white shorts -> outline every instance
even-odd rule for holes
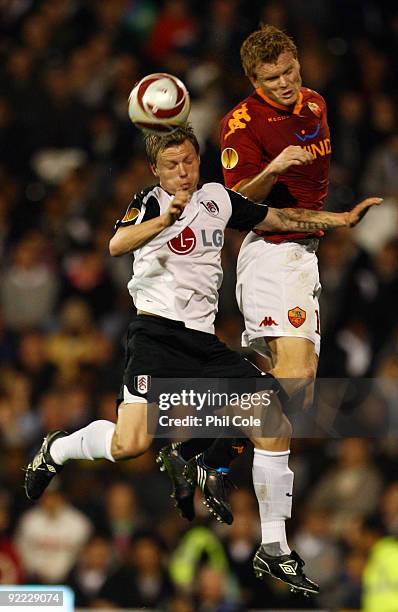
[[[314,343],[316,355],[320,353],[320,342],[319,297],[321,290],[316,253],[317,239],[311,239],[274,244],[250,232],[243,242],[238,258],[236,295],[238,304],[245,320],[245,331],[242,336],[242,346],[249,346],[263,354],[268,353],[264,338],[282,336],[306,338]]]

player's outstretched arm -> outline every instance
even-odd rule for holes
[[[265,231],[300,232],[306,232],[310,233],[320,230],[327,230],[342,227],[354,227],[360,221],[370,208],[382,204],[383,198],[373,197],[364,200],[359,203],[350,212],[337,213],[322,211],[315,211],[298,208],[294,209],[289,208],[281,209],[269,208],[266,218],[254,228]]]
[[[159,234],[166,228],[174,224],[180,217],[190,198],[189,192],[179,189],[176,193],[167,210],[162,214],[155,218],[136,225],[131,225],[119,228],[111,239],[109,245],[109,251],[112,256],[119,256],[133,251],[141,247]]]

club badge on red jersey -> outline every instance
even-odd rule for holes
[[[301,308],[297,306],[288,311],[288,318],[290,322],[295,328],[299,328],[305,322],[306,318],[306,311]]]
[[[316,117],[320,118],[322,114],[322,111],[320,107],[317,103],[313,102],[308,102],[307,104],[309,108],[313,113]]]

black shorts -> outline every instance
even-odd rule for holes
[[[130,394],[137,397],[137,403],[140,398],[146,399],[145,384],[145,377],[164,378],[259,378],[262,373],[255,365],[238,353],[230,349],[213,334],[207,333],[186,328],[183,322],[147,315],[137,315],[128,327],[126,346],[125,366],[121,388],[117,400],[118,406],[124,399],[124,387],[126,386]],[[140,382],[144,381],[144,385],[140,386]]]

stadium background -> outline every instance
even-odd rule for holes
[[[104,462],[71,462],[56,485],[34,507],[23,497],[21,469],[49,429],[75,430],[94,418],[114,419],[114,398],[123,364],[123,336],[133,308],[125,286],[132,268],[129,256],[111,260],[107,248],[115,221],[125,209],[133,192],[152,182],[143,152],[141,134],[127,122],[126,99],[135,80],[158,69],[181,76],[192,93],[192,121],[202,144],[202,180],[221,180],[218,140],[218,119],[251,90],[239,63],[239,43],[261,20],[287,29],[299,46],[304,84],[319,91],[328,101],[333,151],[328,209],[344,210],[364,195],[384,196],[386,202],[355,231],[335,231],[322,240],[319,254],[323,291],[321,302],[323,343],[320,376],[397,378],[398,372],[398,161],[397,100],[398,12],[393,3],[369,0],[190,1],[178,0],[1,0],[0,57],[0,584],[63,583],[73,586],[79,606],[147,607],[176,612],[263,609],[359,609],[367,580],[376,579],[374,602],[366,607],[367,612],[398,610],[398,513],[397,440],[379,436],[386,423],[396,423],[394,380],[368,401],[369,438],[295,440],[290,464],[295,473],[294,517],[289,523],[290,542],[307,561],[307,574],[321,584],[321,594],[315,602],[291,595],[282,583],[255,581],[250,565],[259,537],[256,503],[250,485],[250,452],[234,467],[233,478],[240,488],[230,494],[236,522],[229,528],[213,524],[198,502],[199,519],[191,525],[178,518],[170,502],[168,481],[154,466],[155,447],[139,460],[114,465]],[[242,235],[229,233],[223,255],[225,275],[217,331],[229,345],[238,348],[242,322],[234,300],[235,262]]]

